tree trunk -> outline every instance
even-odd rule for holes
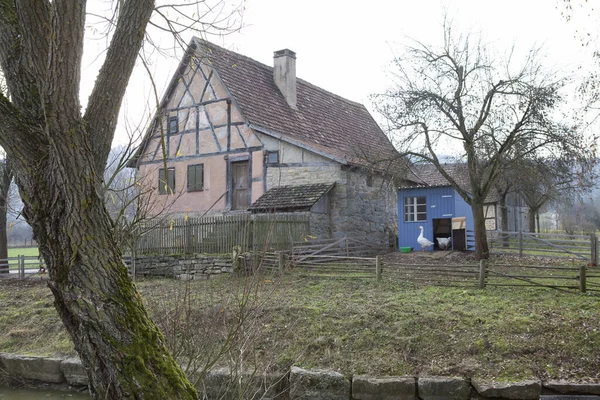
[[[55,296],[55,305],[67,330],[71,336],[88,374],[95,399],[197,399],[196,392],[165,347],[163,336],[149,317],[122,261],[122,254],[114,239],[113,227],[102,200],[97,193],[98,181],[92,165],[90,151],[83,149],[67,157],[51,154],[47,162],[41,161],[38,170],[20,179],[18,183],[24,198],[24,214],[31,226],[49,270],[50,280],[49,286]],[[65,151],[57,145],[51,153]]]
[[[538,209],[530,207],[529,206],[529,211],[528,226],[529,232],[534,233],[536,232],[536,214],[538,210]]]
[[[0,144],[13,161],[18,185],[24,205],[23,214],[32,228],[41,253],[47,265],[56,307],[88,374],[92,395],[97,399],[197,399],[196,392],[166,348],[163,336],[149,317],[121,259],[121,251],[115,240],[115,229],[99,194],[104,170],[123,96],[145,34],[147,24],[154,9],[154,0],[127,0],[119,2],[118,15],[106,56],[87,104],[85,117],[81,115],[80,88],[83,39],[86,22],[85,0],[49,0],[0,1],[0,67],[11,95],[10,99],[0,92]]]
[[[8,198],[9,190],[13,175],[12,170],[12,166],[8,156],[6,156],[1,170],[0,179],[0,274],[5,274],[9,273],[7,239],[7,224]]]
[[[472,201],[471,205],[474,223],[475,249],[475,256],[476,260],[489,259],[489,249],[487,239],[487,235],[485,223],[485,218],[483,206],[483,201],[480,201],[474,198]]]
[[[7,203],[6,198],[0,195],[0,274],[9,274],[7,243]]]

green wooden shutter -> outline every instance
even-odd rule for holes
[[[158,188],[159,194],[165,194],[166,192],[165,183],[166,185],[165,178],[165,170],[161,168],[160,170],[159,168],[158,183]]]
[[[204,190],[204,177],[203,164],[201,164],[197,166],[198,168],[196,172],[196,176],[197,188],[199,190]]]
[[[168,192],[169,194],[173,194],[175,190],[175,168],[168,168]]]
[[[188,165],[187,170],[187,191],[192,191],[196,190],[196,170],[195,165]]]

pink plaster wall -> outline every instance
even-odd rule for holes
[[[167,167],[175,167],[175,190],[173,194],[158,194],[158,169],[163,168],[163,164],[148,164],[140,166],[139,170],[140,182],[151,194],[152,198],[151,214],[156,215],[160,213],[185,213],[198,214],[210,209],[210,212],[226,211],[226,197],[225,193],[227,189],[226,162],[224,154],[183,161],[169,160]],[[253,202],[264,193],[263,176],[263,160],[262,151],[252,152],[252,177],[261,181],[252,183],[252,198]],[[204,191],[187,192],[187,166],[196,164],[204,164]],[[249,153],[235,153],[236,157],[247,155]]]

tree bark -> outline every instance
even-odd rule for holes
[[[539,209],[537,208],[529,207],[529,211],[528,226],[529,232],[534,233],[536,232],[536,215]]]
[[[483,206],[483,201],[473,197],[471,205],[474,223],[475,249],[475,256],[476,260],[489,259],[489,249],[487,239],[487,235],[485,223],[485,218]]]
[[[42,255],[47,263],[50,277],[49,286],[55,296],[55,305],[89,376],[94,399],[197,399],[196,392],[165,347],[163,336],[149,317],[122,261],[121,251],[114,238],[113,226],[97,189],[99,183],[93,167],[91,149],[70,144],[65,148],[56,143],[46,160],[39,163],[35,170],[19,178],[19,187],[24,196],[24,215],[32,227]],[[82,131],[79,137],[85,137]]]
[[[1,260],[7,260],[8,258],[7,225],[8,197],[11,182],[13,175],[11,162],[7,155],[6,157],[0,173],[0,264],[6,264],[0,267],[0,274],[5,274],[9,273],[8,261],[5,263]]]
[[[88,374],[92,395],[97,399],[197,399],[197,393],[164,345],[164,338],[148,315],[122,261],[113,226],[101,196],[102,174],[123,94],[135,63],[154,4],[152,0],[124,0],[119,3],[119,16],[107,55],[108,66],[102,68],[86,112],[91,121],[82,118],[79,97],[79,87],[85,18],[85,0],[24,0],[20,2],[0,0],[0,66],[11,94],[10,99],[0,92],[0,144],[14,162],[17,183],[24,205],[23,214],[31,226],[41,254],[47,265],[56,307]]]

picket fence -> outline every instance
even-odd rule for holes
[[[136,244],[136,253],[141,255],[146,254],[190,254],[194,253],[221,254],[231,253],[235,246],[239,246],[241,251],[256,251],[266,248],[273,250],[286,249],[290,248],[293,242],[298,242],[309,235],[309,223],[308,216],[304,214],[251,214],[245,213],[236,215],[195,217],[172,219],[167,219],[157,222],[147,222],[139,226],[139,238]]]

